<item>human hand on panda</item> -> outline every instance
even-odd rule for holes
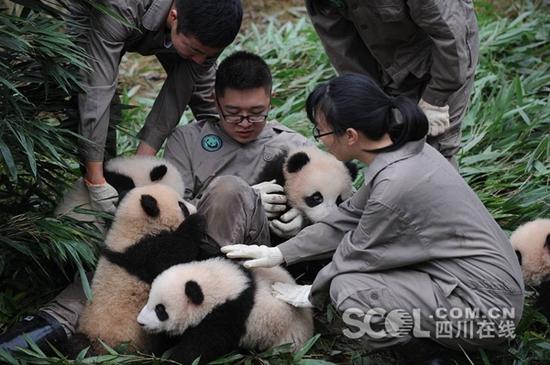
[[[267,181],[251,186],[259,195],[264,209],[268,218],[270,219],[279,217],[286,209],[286,205],[287,199],[285,194],[284,196],[284,188],[280,185],[275,183],[276,180],[270,180],[272,181]]]
[[[93,209],[107,213],[114,214],[116,210],[116,203],[118,199],[118,193],[115,188],[106,182],[98,184],[93,184],[88,181],[84,179],[85,184],[88,190],[90,198],[90,204]]]
[[[244,262],[243,264],[246,268],[267,267],[273,267],[282,264],[284,260],[282,253],[278,248],[265,246],[237,244],[235,245],[229,245],[221,247],[221,251],[229,258],[236,258],[251,259]]]
[[[296,307],[308,308],[312,308],[313,306],[309,300],[309,296],[311,291],[311,285],[301,285],[277,282],[272,285],[272,295],[277,298],[283,301]]]
[[[269,222],[269,226],[272,232],[280,237],[285,238],[289,238],[293,237],[303,228],[305,221],[300,211],[295,208],[291,208],[290,210],[281,216],[277,219],[274,219]]]

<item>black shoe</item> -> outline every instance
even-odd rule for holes
[[[15,351],[19,348],[29,348],[25,336],[37,344],[39,348],[48,354],[53,352],[49,344],[61,351],[65,351],[68,340],[67,334],[60,323],[56,319],[44,312],[38,312],[37,314],[28,316],[0,335],[0,348],[9,352]]]

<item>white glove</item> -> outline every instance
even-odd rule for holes
[[[280,265],[284,260],[282,253],[278,248],[265,246],[237,244],[238,245],[230,245],[221,247],[221,251],[229,258],[239,258],[252,259],[244,262],[244,266],[247,268],[266,267],[272,267]]]
[[[252,187],[259,195],[264,209],[268,218],[275,218],[279,216],[283,212],[286,210],[286,203],[287,199],[284,193],[284,188],[280,185],[275,183],[275,180],[260,183],[252,186]]]
[[[286,238],[294,237],[302,228],[304,224],[304,219],[301,213],[295,208],[291,208],[290,210],[277,219],[272,220],[269,222],[269,226],[272,232],[279,236],[279,237]]]
[[[107,213],[114,214],[116,210],[116,203],[118,199],[118,192],[111,185],[106,182],[103,184],[91,184],[85,181],[86,186],[90,197],[90,204],[93,209]]]
[[[445,132],[450,126],[449,106],[447,105],[440,107],[432,105],[421,99],[418,105],[422,109],[426,116],[428,121],[429,125],[428,135],[432,136],[436,136],[441,134]]]
[[[313,306],[309,300],[309,296],[311,291],[311,285],[301,285],[277,282],[272,285],[272,295],[277,298],[296,307],[308,308],[312,308]]]

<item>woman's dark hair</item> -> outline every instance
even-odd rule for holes
[[[271,95],[272,80],[272,76],[269,68],[265,61],[259,56],[249,52],[243,51],[237,51],[224,59],[219,65],[216,73],[215,82],[215,92],[218,97],[223,97],[224,93],[227,88],[238,90],[245,90],[262,87],[265,89],[267,95]]]
[[[241,25],[243,13],[241,2],[240,0],[176,0],[175,4],[178,16],[177,27],[177,33],[189,34],[195,36],[203,45],[214,48],[224,48],[231,44],[239,31]]]
[[[306,103],[306,108],[308,117],[312,123],[316,124],[315,116],[320,113],[325,117],[327,124],[331,126],[336,135],[343,135],[348,128],[353,128],[360,131],[371,140],[380,140],[387,132],[393,142],[392,145],[367,152],[387,152],[400,149],[406,142],[423,139],[428,131],[428,122],[424,113],[412,100],[404,96],[393,97],[384,93],[376,83],[367,76],[356,74],[346,74],[335,78],[327,83],[318,85],[308,97]],[[397,121],[393,112],[394,107],[398,109],[402,116],[401,121]]]

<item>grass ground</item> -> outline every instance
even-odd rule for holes
[[[504,229],[509,233],[520,224],[533,218],[550,216],[550,67],[550,16],[547,7],[519,1],[486,2],[477,1],[482,51],[470,110],[465,120],[460,159],[460,171]],[[288,11],[273,16],[248,18],[244,30],[235,44],[225,54],[237,49],[245,49],[262,55],[270,65],[275,79],[272,117],[309,136],[309,129],[303,109],[306,95],[318,83],[335,75],[302,7],[290,7]],[[299,363],[303,364],[328,362],[362,364],[390,364],[396,361],[391,352],[367,354],[356,341],[347,340],[333,325],[337,318],[332,310],[318,314],[318,329],[322,337],[298,354],[293,356],[283,349],[271,353],[238,355],[224,359],[219,363],[267,363],[282,364]],[[119,153],[129,153],[136,147],[135,136],[163,81],[164,73],[154,59],[128,56],[121,73],[123,102],[136,106],[126,110],[120,130]],[[515,337],[501,353],[482,353],[472,362],[487,364],[545,364],[550,362],[549,324],[528,306]],[[51,296],[51,290],[43,290],[21,309],[17,297],[26,294],[11,290],[0,294],[0,313],[5,323],[25,312],[32,312],[34,306]],[[136,355],[121,355],[114,353],[105,357],[80,359],[77,363],[158,363],[162,361]],[[70,363],[61,356],[48,358],[35,349],[14,359],[0,358],[11,363],[56,364]],[[277,8],[277,1],[250,1],[244,3],[251,9]],[[191,117],[186,113],[181,123],[187,123]],[[293,5],[299,5],[297,1],[285,1]],[[530,289],[528,303],[534,293]]]

